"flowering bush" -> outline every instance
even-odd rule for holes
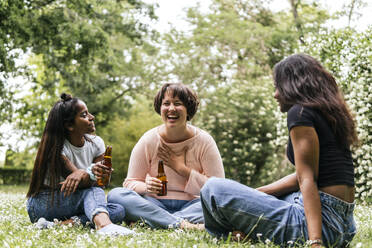
[[[356,194],[358,198],[365,200],[372,197],[372,168],[371,164],[372,144],[372,67],[372,43],[371,39],[372,33],[372,26],[364,32],[357,32],[351,29],[347,29],[325,32],[316,37],[308,44],[312,44],[303,50],[319,58],[324,65],[332,72],[336,79],[344,94],[345,99],[355,116],[357,124],[357,132],[361,145],[353,147],[353,156],[355,168],[356,182]]]
[[[273,100],[272,81],[270,77],[261,77],[259,82],[248,82],[240,81],[234,83],[228,87],[217,89],[213,96],[205,100],[200,116],[197,120],[199,126],[203,127],[210,132],[218,144],[224,163],[227,176],[252,186],[267,183],[278,178],[293,168],[285,165],[284,147],[287,142],[288,136],[285,119],[285,115],[280,112]],[[371,109],[372,99],[372,46],[370,37],[372,36],[372,26],[366,32],[360,33],[351,29],[346,29],[335,31],[324,31],[317,36],[310,38],[306,45],[298,50],[318,58],[321,62],[335,77],[344,94],[345,99],[355,116],[358,136],[360,140],[360,145],[353,147],[353,152],[356,180],[356,196],[362,200],[372,197],[372,168],[371,164],[372,144],[372,113]]]
[[[268,183],[280,176],[278,169],[284,168],[280,163],[283,159],[282,155],[284,146],[278,146],[275,142],[277,137],[276,126],[277,119],[274,113],[277,108],[277,104],[274,100],[273,95],[273,84],[271,78],[267,77],[256,81],[234,83],[228,87],[219,88],[208,98],[204,99],[197,121],[197,125],[204,128],[209,131],[214,138],[219,148],[223,161],[226,173],[226,177],[232,178],[242,183],[252,186],[256,186]]]

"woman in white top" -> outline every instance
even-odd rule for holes
[[[89,113],[85,103],[77,98],[73,98],[69,95],[63,93],[60,100],[55,104],[49,113],[48,118],[38,150],[34,165],[31,181],[28,193],[27,209],[31,222],[37,222],[37,228],[47,228],[54,225],[53,220],[57,219],[68,223],[73,219],[84,223],[88,221],[95,224],[99,234],[118,234],[122,235],[133,234],[134,232],[124,227],[111,223],[122,220],[125,212],[122,206],[115,204],[107,204],[104,191],[96,185],[95,180],[91,180],[88,169],[93,167],[110,175],[110,171],[99,162],[103,159],[105,149],[103,141],[99,136],[89,135],[95,131],[94,116]],[[103,174],[96,172],[101,176]]]

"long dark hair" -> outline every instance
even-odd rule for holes
[[[48,187],[52,192],[52,203],[54,196],[54,190],[57,189],[60,178],[64,173],[65,166],[61,155],[65,139],[67,139],[68,135],[67,125],[73,124],[76,115],[78,110],[77,108],[78,98],[74,98],[67,94],[63,93],[62,92],[60,100],[56,102],[50,111],[48,117],[43,133],[38,149],[37,155],[35,161],[27,197],[35,196],[37,194],[43,189],[45,178],[49,178],[49,183]]]
[[[305,54],[296,54],[288,57],[277,63],[274,68],[274,77],[275,87],[277,88],[282,99],[289,105],[298,104],[319,110],[329,123],[338,141],[345,146],[349,146],[358,143],[355,121],[349,110],[341,92],[340,91],[334,78],[317,60],[310,56]]]

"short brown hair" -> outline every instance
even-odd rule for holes
[[[187,120],[190,121],[193,117],[197,111],[199,103],[198,97],[197,97],[196,93],[187,86],[181,83],[167,83],[162,86],[162,87],[157,93],[154,99],[154,108],[156,112],[160,115],[161,115],[160,109],[161,109],[162,102],[164,98],[164,96],[167,91],[172,92],[173,96],[171,97],[179,97],[179,98],[187,109]]]

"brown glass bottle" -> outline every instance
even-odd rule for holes
[[[164,196],[167,195],[167,179],[165,174],[164,169],[163,161],[161,159],[158,164],[158,173],[157,177],[162,183],[162,187],[161,191],[156,195],[160,196]]]
[[[103,159],[102,164],[110,168],[112,167],[112,161],[111,163],[112,155],[112,146],[107,146],[106,149],[104,156],[104,161]],[[112,176],[107,176],[101,179],[98,179],[97,182],[98,186],[107,186],[110,180],[110,177]]]

